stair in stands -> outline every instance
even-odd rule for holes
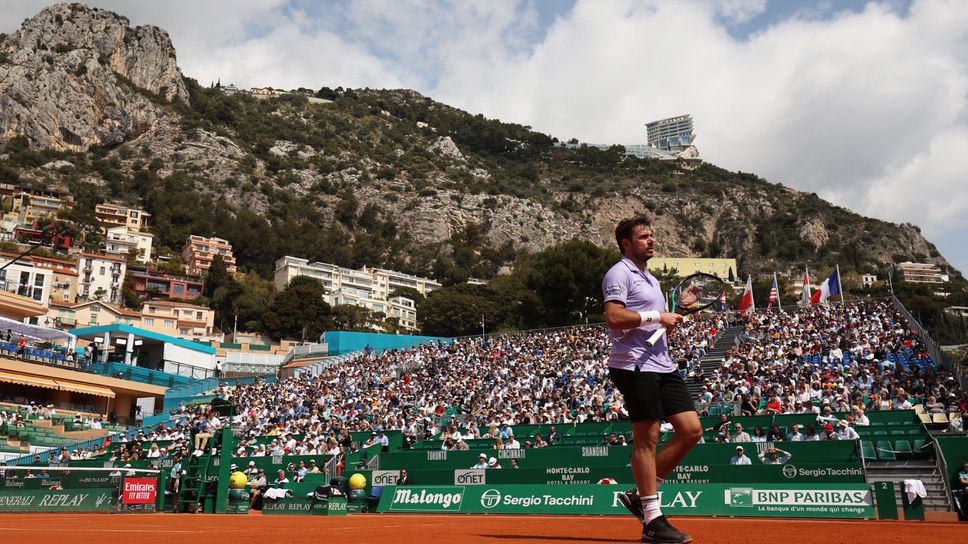
[[[911,479],[922,480],[928,495],[923,500],[925,511],[932,512],[952,512],[952,507],[944,480],[944,475],[934,461],[866,461],[867,483],[886,481],[895,482],[899,488],[897,502],[898,511],[902,510],[900,495],[903,491],[903,480]]]
[[[717,338],[715,346],[700,360],[700,365],[705,376],[711,376],[714,371],[718,370],[724,360],[727,353],[734,345],[735,339],[742,331],[742,327],[731,327],[724,330],[721,336]],[[693,381],[687,377],[687,384],[691,397],[695,398],[701,390],[702,383]]]

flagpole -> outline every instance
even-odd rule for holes
[[[777,298],[778,310],[783,314],[782,304],[781,300],[782,296],[781,290],[777,280],[776,272],[773,273],[774,279],[774,284],[777,289]]]
[[[836,265],[838,284],[838,289],[841,296],[841,301],[843,305],[845,302],[845,297],[844,299],[845,294],[842,287],[840,270],[839,269],[839,264]]]

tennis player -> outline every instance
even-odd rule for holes
[[[667,338],[682,321],[682,316],[667,311],[663,292],[657,280],[647,269],[647,261],[653,257],[655,241],[650,221],[643,216],[623,220],[616,226],[615,237],[623,258],[608,271],[602,283],[606,319],[612,341],[608,365],[611,378],[623,396],[632,425],[633,436],[632,471],[636,486],[619,497],[622,503],[643,523],[642,542],[686,544],[692,541],[691,537],[672,527],[661,511],[658,490],[665,476],[670,474],[702,436],[700,421],[686,385],[668,352]],[[657,452],[660,422],[664,418],[675,430],[674,436]],[[650,348],[646,341],[660,325],[666,327],[668,333]]]

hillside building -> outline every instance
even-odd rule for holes
[[[156,270],[132,270],[129,274],[133,281],[135,291],[147,300],[155,298],[168,298],[180,300],[193,300],[201,296],[204,291],[204,281],[201,277],[179,276],[170,274]]]
[[[51,289],[49,293],[49,299],[51,303],[72,304],[76,301],[78,278],[78,263],[74,261],[69,261],[58,259],[34,256],[28,258],[33,261],[34,267],[50,270],[52,274]]]
[[[187,303],[174,301],[150,301],[144,303],[141,310],[141,328],[151,331],[184,339],[205,342],[220,342],[224,341],[224,334],[214,326],[215,313],[212,309]]]
[[[79,275],[77,291],[77,301],[101,300],[110,304],[120,304],[122,296],[121,288],[126,272],[127,267],[125,259],[113,256],[88,253],[81,253],[78,262],[78,271]]]
[[[95,217],[105,230],[114,227],[124,226],[134,231],[147,230],[150,214],[141,209],[108,203],[97,204],[95,208]]]
[[[940,284],[947,282],[948,278],[937,265],[926,263],[903,262],[895,264],[895,269],[899,281],[914,283]]]
[[[277,288],[283,290],[294,277],[307,276],[319,280],[326,290],[326,301],[332,305],[348,304],[364,307],[376,313],[382,313],[388,318],[395,318],[399,325],[409,331],[417,328],[415,301],[405,297],[388,297],[398,287],[411,287],[424,296],[441,287],[440,283],[430,279],[385,269],[364,267],[358,270],[341,267],[326,263],[310,263],[305,259],[287,256],[276,261],[274,279]]]
[[[4,252],[0,256],[0,266],[6,266],[5,270],[0,270],[0,290],[33,300],[45,309],[49,305],[53,275],[52,270],[42,267],[36,266],[33,260],[29,258],[22,258],[12,262],[18,255]]]
[[[237,270],[236,264],[231,245],[227,240],[215,237],[208,238],[191,234],[182,249],[182,257],[189,275],[201,275],[209,269],[215,256],[220,255],[229,273],[234,275]]]
[[[732,275],[734,280],[738,277],[736,260],[731,258],[727,259],[699,258],[682,258],[654,257],[648,261],[648,268],[653,272],[673,274],[678,277],[685,277],[697,273],[705,273],[714,275],[725,281]]]
[[[687,114],[646,123],[648,145],[654,148],[673,153],[681,153],[694,144],[695,138],[692,115]]]
[[[135,230],[126,225],[108,228],[104,242],[104,250],[106,254],[116,256],[127,259],[128,255],[133,251],[136,256],[135,260],[144,264],[150,263],[153,241],[153,234],[146,232]]]

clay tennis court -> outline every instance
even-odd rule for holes
[[[106,542],[136,542],[140,544],[183,542],[222,544],[245,542],[304,544],[337,541],[369,543],[417,542],[454,544],[524,542],[587,542],[591,543],[638,542],[640,527],[634,520],[609,517],[543,516],[403,515],[399,514],[359,515],[344,517],[235,515],[146,514],[0,514],[0,538],[9,542],[68,542],[72,544],[102,544]],[[965,526],[956,523],[871,521],[828,521],[764,519],[695,518],[675,517],[675,525],[692,535],[697,544],[732,544],[774,542],[809,543],[956,542],[965,540]]]

